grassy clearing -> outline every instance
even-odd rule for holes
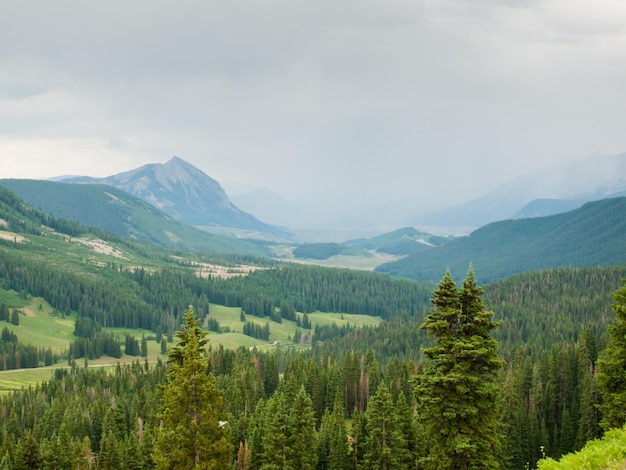
[[[29,301],[21,297],[18,293],[13,290],[8,290],[0,289],[0,304],[6,305],[10,308],[21,308],[28,305]]]
[[[68,349],[70,341],[73,339],[74,323],[74,318],[70,317],[63,318],[54,315],[54,309],[44,300],[40,298],[32,298],[28,303],[24,302],[22,307],[17,307],[20,313],[18,326],[8,323],[3,325],[16,334],[21,342],[45,348],[50,347],[54,353],[58,354]]]
[[[26,301],[13,291],[0,291],[0,301],[20,311],[20,322],[19,327],[7,322],[1,324],[17,334],[20,341],[43,348],[51,348],[55,353],[59,354],[67,351],[73,338],[75,315],[63,318],[54,315],[54,309],[41,298],[32,298]],[[279,324],[268,319],[246,315],[246,321],[254,322],[262,326],[269,322],[270,328],[270,340],[266,341],[243,335],[243,324],[240,320],[241,309],[237,307],[227,307],[211,303],[209,316],[216,319],[223,329],[229,329],[227,333],[209,332],[209,344],[214,347],[222,346],[227,349],[236,349],[240,347],[261,349],[266,351],[285,346],[297,346],[291,342],[297,327],[295,322],[284,320]],[[148,330],[121,328],[106,328],[105,330],[113,333],[122,343],[127,333],[140,341],[144,335],[147,339],[148,351],[147,358],[122,354],[121,358],[104,357],[86,362],[89,367],[113,367],[119,363],[143,362],[147,359],[149,363],[167,359],[167,354],[161,354],[161,345],[155,341],[156,336],[154,332]],[[0,371],[0,393],[29,386],[50,379],[53,369],[69,366],[64,361],[46,368]],[[340,326],[347,324],[358,327],[379,324],[382,320],[378,317],[350,314],[314,312],[307,315],[313,325],[328,325],[334,323]],[[75,362],[79,368],[86,364],[82,357]],[[302,330],[303,335],[313,330]],[[168,343],[168,348],[173,345]]]
[[[51,379],[55,368],[22,369],[5,371],[0,371],[0,394],[4,394],[14,390],[19,390],[23,387],[33,386],[37,384]]]
[[[348,323],[352,326],[362,327],[365,326],[374,326],[379,324],[383,320],[379,317],[374,317],[369,315],[355,314],[329,313],[317,311],[309,314],[308,315],[312,323],[313,327],[317,324],[321,326],[334,323],[340,326]]]
[[[279,323],[272,321],[268,318],[263,318],[247,315],[245,319],[263,326],[268,323],[270,327],[270,341],[264,341],[251,338],[242,334],[244,322],[240,322],[241,308],[235,307],[227,307],[219,305],[211,304],[209,317],[213,318],[219,322],[221,328],[228,328],[231,333],[210,333],[211,344],[221,344],[226,348],[236,348],[240,346],[250,347],[254,346],[261,347],[268,347],[276,341],[284,345],[290,344],[297,327],[296,322],[285,320]],[[382,321],[380,317],[356,314],[329,313],[317,311],[307,314],[314,329],[316,325],[324,326],[336,323],[339,327],[348,324],[358,327],[377,325]],[[302,330],[304,334],[313,330]],[[301,318],[303,314],[298,314]]]
[[[236,349],[242,346],[248,348],[256,347],[257,348],[265,348],[271,346],[271,343],[257,339],[244,335],[241,333],[224,333],[220,334],[213,332],[209,332],[209,345],[215,348],[221,345],[226,349]]]

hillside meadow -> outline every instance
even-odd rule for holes
[[[71,342],[76,339],[74,332],[76,315],[62,316],[43,299],[38,297],[24,298],[14,291],[0,289],[0,303],[19,311],[19,326],[8,322],[0,322],[0,329],[5,328],[16,334],[21,342],[43,348],[49,348],[61,358],[55,365],[33,369],[24,369],[0,371],[0,393],[33,385],[50,379],[53,370],[60,367],[69,367],[66,356]],[[268,318],[261,318],[248,315],[245,320],[261,325],[270,324],[270,337],[268,341],[250,337],[243,334],[243,323],[240,319],[242,309],[238,307],[228,307],[216,304],[209,304],[209,313],[205,318],[204,326],[207,326],[209,317],[218,321],[222,332],[209,331],[209,346],[216,348],[221,346],[226,349],[255,348],[266,351],[282,347],[308,348],[308,344],[294,344],[293,339],[297,326],[295,322],[284,319],[279,323]],[[146,358],[124,354],[118,359],[105,356],[92,360],[80,359],[76,361],[78,366],[105,367],[121,363],[131,363],[139,360],[154,364],[158,359],[165,360],[167,355],[161,353],[160,344],[156,342],[154,332],[138,328],[103,328],[104,331],[112,333],[122,344],[126,335],[131,335],[139,341],[145,336],[148,340],[148,354]],[[317,311],[307,314],[312,326],[309,330],[301,329],[303,335],[311,334],[316,325],[323,326],[332,325],[357,327],[378,325],[382,320],[378,317],[357,314],[331,313]]]

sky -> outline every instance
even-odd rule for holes
[[[519,175],[556,161],[626,152],[626,2],[618,0],[338,0],[119,1],[6,0],[0,15],[0,177],[45,178],[68,174],[102,177],[180,156],[220,182],[231,195],[252,188],[268,188],[291,201],[309,207],[348,207],[407,198],[455,202],[477,197]]]

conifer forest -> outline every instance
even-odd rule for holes
[[[566,268],[526,273],[479,287],[471,265],[464,279],[456,281],[448,270],[437,284],[429,285],[372,273],[306,266],[271,266],[233,279],[202,278],[184,269],[125,269],[112,263],[98,268],[102,281],[7,251],[0,257],[0,287],[24,298],[34,296],[47,299],[60,317],[76,314],[71,348],[60,356],[45,348],[33,348],[5,326],[1,332],[0,369],[52,366],[51,380],[0,395],[1,432],[0,469],[499,469],[525,469],[582,449],[588,443],[626,424],[625,267]],[[212,304],[240,307],[243,329],[268,338],[269,321],[298,321],[294,336],[303,347],[253,348],[225,348],[210,341],[221,328],[210,321]],[[345,327],[312,325],[307,314],[317,311],[365,313],[383,318],[377,326]],[[109,356],[113,364],[123,355],[137,357],[110,369],[87,367],[89,360]],[[115,336],[110,327],[141,328],[155,332],[151,337]],[[146,359],[147,341],[158,343],[166,358],[150,364]],[[19,323],[10,306],[1,305],[0,326]]]

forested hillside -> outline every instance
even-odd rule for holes
[[[438,236],[421,232],[412,227],[405,227],[379,236],[368,239],[358,239],[345,242],[346,245],[356,247],[367,250],[372,250],[393,255],[410,255],[420,253],[428,250],[433,247],[443,245],[454,238],[450,237]]]
[[[520,273],[558,267],[608,266],[626,262],[626,198],[620,197],[591,202],[573,211],[552,216],[528,219],[508,220],[492,223],[476,230],[468,236],[453,240],[446,244],[378,267],[377,271],[424,281],[436,281],[441,274],[442,267],[448,267],[455,279],[461,278],[470,263],[474,265],[479,281],[485,283]]]
[[[37,180],[0,179],[0,190],[6,197],[7,189],[17,194],[35,208],[53,216],[58,220],[66,220],[97,228],[122,237],[164,247],[209,252],[246,254],[260,256],[269,256],[266,246],[252,241],[221,236],[209,233],[180,222],[144,201],[115,187],[100,184],[86,185]]]
[[[260,469],[291,462],[311,468],[372,468],[384,461],[384,468],[437,468],[435,452],[452,462],[456,457],[475,461],[481,454],[439,440],[428,416],[441,414],[439,394],[430,387],[454,387],[461,394],[474,392],[464,381],[490,382],[487,392],[464,400],[446,399],[445,415],[474,413],[473,402],[480,399],[481,416],[489,415],[488,443],[479,444],[489,455],[489,468],[528,468],[544,455],[556,458],[603,434],[603,418],[611,411],[602,396],[608,392],[597,376],[607,377],[605,351],[622,351],[610,339],[616,337],[614,301],[626,301],[626,291],[613,298],[626,276],[626,265],[554,269],[523,273],[476,287],[470,263],[462,269],[469,277],[458,291],[442,268],[439,286],[368,272],[279,263],[265,259],[171,251],[131,241],[103,231],[53,217],[26,205],[8,191],[0,193],[3,236],[0,240],[0,292],[12,307],[0,305],[0,321],[11,327],[1,331],[0,363],[8,368],[54,364],[60,358],[43,347],[33,348],[13,311],[36,296],[49,304],[58,316],[74,323],[73,341],[62,362],[72,367],[56,371],[51,381],[29,389],[0,395],[2,442],[0,449],[0,468],[154,468],[163,416],[177,420],[164,410],[160,385],[189,379],[182,370],[173,375],[164,363],[120,365],[110,373],[77,366],[76,358],[105,354],[118,359],[123,349],[132,356],[145,347],[127,332],[137,328],[172,337],[192,304],[199,324],[216,304],[240,308],[242,325],[260,326],[245,317],[300,322],[294,333],[310,335],[310,348],[278,347],[271,353],[245,347],[231,349],[209,344],[208,356],[196,363],[207,371],[207,400],[222,403],[229,442],[230,461],[239,468]],[[365,328],[311,325],[304,314],[316,312],[374,315],[385,319],[379,326]],[[255,269],[222,278],[206,270],[217,261],[235,269],[245,260]],[[187,340],[169,345],[171,361],[188,346]],[[445,424],[450,433],[470,439],[453,419]],[[485,375],[472,359],[479,357],[489,365]],[[126,338],[117,338],[110,327],[125,327]],[[455,375],[439,374],[437,367],[442,364]],[[206,342],[201,329],[196,328],[200,347]],[[98,253],[90,243],[109,249]],[[472,426],[479,430],[482,422],[472,419]],[[425,328],[438,332],[429,338]],[[214,320],[209,327],[219,332]],[[162,338],[163,352],[169,344]],[[306,436],[306,446],[297,436]]]
[[[421,348],[434,345],[421,328],[423,317],[404,313],[378,327],[349,332],[342,338],[318,343],[306,354],[289,349],[268,353],[239,349],[209,348],[208,369],[216,378],[216,385],[223,395],[224,411],[228,413],[234,462],[248,461],[244,468],[260,468],[282,451],[293,457],[296,447],[288,436],[300,434],[302,424],[292,421],[305,410],[312,430],[307,448],[297,451],[316,462],[315,468],[355,468],[377,458],[373,440],[380,425],[381,406],[394,416],[385,426],[389,432],[396,463],[388,468],[406,468],[406,463],[428,452],[419,419],[414,419],[420,396],[415,394],[414,381],[422,369]],[[507,364],[498,376],[498,388],[501,399],[498,417],[503,428],[502,453],[495,455],[502,468],[526,468],[544,455],[554,457],[581,448],[587,440],[602,436],[601,416],[596,406],[602,399],[595,379],[599,353],[606,341],[606,325],[613,292],[626,268],[567,269],[524,275],[487,286],[484,296],[486,305],[504,323],[494,331],[494,338],[501,338]],[[139,364],[121,367],[111,375],[76,367],[67,372],[59,371],[50,384],[1,398],[6,414],[3,452],[15,462],[26,459],[29,454],[44,461],[58,454],[59,445],[73,461],[94,459],[98,468],[127,468],[127,459],[142,461],[143,468],[152,468],[150,453],[160,399],[157,384],[164,384],[165,370],[161,363],[152,368]],[[515,318],[526,339],[521,345],[515,337],[499,330]],[[581,328],[564,328],[559,336],[553,334],[566,321]],[[337,425],[340,436],[351,435],[350,442],[344,441],[333,431]],[[331,466],[335,459],[345,462],[346,467]]]

